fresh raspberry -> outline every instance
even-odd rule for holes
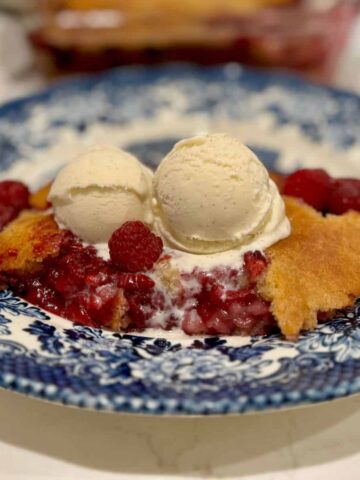
[[[333,182],[332,178],[322,169],[300,169],[287,177],[283,189],[283,194],[299,198],[314,208],[319,211],[323,211],[326,209]]]
[[[14,219],[15,219],[18,213],[18,211],[13,207],[9,205],[5,205],[0,203],[0,231],[10,222]]]
[[[354,179],[345,178],[343,179],[339,179],[335,181],[335,184],[330,196],[328,204],[328,212],[335,214],[342,214],[350,210],[360,211],[360,180]]]
[[[0,182],[0,204],[8,206],[12,206],[18,212],[29,207],[29,199],[30,193],[26,185],[21,182],[17,181],[6,180]]]
[[[250,251],[245,253],[244,258],[244,263],[246,272],[251,283],[255,282],[256,280],[262,273],[265,269],[268,263],[266,257],[259,251]]]
[[[130,221],[125,223],[113,233],[109,241],[109,248],[111,261],[117,267],[123,271],[128,272],[137,272],[149,270],[159,258],[163,249],[163,243],[161,238],[152,233],[149,228],[139,221]]]

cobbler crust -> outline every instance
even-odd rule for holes
[[[45,210],[49,207],[48,197],[51,185],[51,183],[48,183],[30,195],[29,202],[31,207],[35,209],[41,210]]]
[[[270,259],[270,264],[259,287],[260,292],[264,298],[271,302],[271,309],[283,334],[289,339],[296,339],[301,330],[311,330],[317,325],[317,312],[328,312],[351,305],[355,297],[360,295],[360,214],[355,212],[349,212],[340,216],[329,215],[324,216],[295,198],[284,197],[287,215],[291,223],[292,229],[291,235],[270,247],[266,252]]]
[[[61,245],[65,232],[59,229],[52,215],[41,213],[34,211],[23,211],[20,216],[8,225],[0,234],[0,271],[14,271],[24,273],[31,273],[41,268],[42,262],[47,258],[51,256],[55,256],[59,253]]]

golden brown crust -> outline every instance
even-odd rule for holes
[[[288,338],[296,338],[301,330],[313,329],[317,323],[317,311],[326,312],[351,305],[355,297],[360,294],[360,213],[350,212],[340,216],[329,215],[324,217],[312,208],[293,198],[284,197],[288,216],[292,226],[291,236],[266,249],[271,261],[259,289],[262,295],[271,302],[271,309],[283,334]]]
[[[128,305],[127,301],[125,297],[123,289],[119,289],[119,290],[114,303],[114,309],[111,321],[108,327],[112,330],[118,332],[126,329],[130,323],[130,319],[128,315],[127,316]]]
[[[30,195],[30,197],[29,202],[31,207],[36,209],[43,210],[47,209],[49,207],[48,196],[50,190],[51,184],[52,183],[48,183]]]
[[[31,210],[25,211],[16,219],[7,226],[0,234],[0,271],[15,271],[19,272],[30,273],[39,269],[44,259],[50,256],[58,255],[65,232],[59,229],[51,214],[49,215]]]

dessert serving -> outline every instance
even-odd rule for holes
[[[336,309],[351,306],[360,292],[360,250],[358,244],[360,232],[360,179],[334,179],[322,170],[300,170],[286,177],[268,172],[253,152],[236,139],[224,134],[212,134],[186,139],[178,143],[162,161],[154,174],[132,155],[114,147],[104,146],[94,147],[64,167],[51,184],[32,194],[23,183],[11,180],[0,182],[0,270],[2,287],[51,312],[85,325],[109,328],[116,331],[142,331],[149,328],[181,329],[188,334],[231,335],[264,335],[280,330],[287,339],[296,339],[301,331],[313,329],[319,321],[330,319]]]

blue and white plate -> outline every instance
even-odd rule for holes
[[[284,407],[333,399],[360,391],[360,305],[337,314],[334,320],[301,337],[297,343],[286,342],[278,336],[262,338],[190,338],[176,333],[152,332],[152,336],[122,335],[80,326],[45,312],[4,291],[0,293],[0,385],[8,389],[56,402],[82,407],[125,412],[157,414],[212,414],[235,413]],[[208,131],[226,131],[238,136],[255,150],[270,168],[289,171],[301,165],[323,166],[335,175],[360,175],[360,98],[350,94],[311,85],[290,77],[273,76],[246,71],[233,64],[223,68],[203,69],[182,66],[143,70],[133,69],[118,70],[98,77],[90,77],[59,85],[38,95],[0,107],[0,155],[2,178],[16,177],[28,182],[35,188],[53,176],[62,164],[93,143],[113,143],[128,148],[153,168],[178,138]]]

